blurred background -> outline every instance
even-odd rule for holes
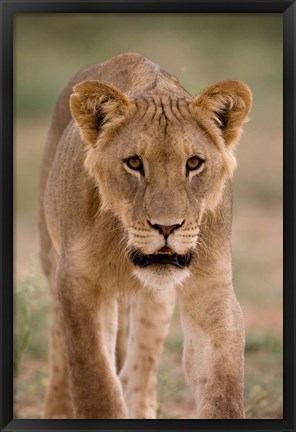
[[[78,70],[88,64],[102,62],[119,53],[133,51],[143,54],[177,77],[193,96],[219,80],[230,78],[244,80],[253,92],[254,102],[250,122],[245,125],[245,132],[237,148],[238,168],[234,177],[233,266],[234,287],[243,309],[246,325],[245,401],[247,418],[282,418],[282,181],[283,125],[282,26],[282,15],[278,14],[19,14],[14,19],[14,108],[14,153],[15,161],[14,184],[15,274],[14,366],[15,418],[41,418],[43,399],[48,383],[48,347],[50,327],[50,301],[46,283],[40,271],[35,218],[40,160],[56,99],[63,88]],[[159,372],[158,418],[194,418],[194,404],[181,368],[182,336],[177,308]]]

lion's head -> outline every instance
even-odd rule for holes
[[[172,92],[168,89],[155,89],[135,97],[128,96],[112,86],[95,81],[85,81],[75,86],[70,102],[71,112],[79,127],[81,135],[88,148],[84,166],[96,180],[101,197],[102,211],[111,211],[120,219],[126,233],[126,248],[134,267],[134,273],[146,286],[177,286],[189,275],[192,252],[197,247],[201,220],[205,211],[214,211],[221,198],[224,184],[232,175],[235,165],[233,148],[240,135],[241,126],[246,119],[251,105],[251,92],[243,82],[227,80],[212,86],[195,98],[191,98],[187,93]]]

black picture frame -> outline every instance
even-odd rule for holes
[[[85,432],[95,430],[106,431],[119,430],[124,431],[141,430],[157,432],[163,430],[175,431],[182,429],[189,431],[215,431],[244,430],[269,431],[273,430],[284,431],[296,431],[295,412],[295,327],[296,307],[295,298],[295,254],[294,250],[295,240],[294,222],[295,216],[295,139],[296,61],[295,57],[296,7],[296,0],[248,0],[244,1],[234,0],[159,0],[120,0],[101,1],[97,0],[84,1],[34,0],[0,0],[1,58],[0,96],[1,169],[1,185],[0,189],[1,209],[1,243],[0,266],[1,287],[0,296],[0,318],[1,322],[0,335],[0,430],[8,432],[17,431],[73,431],[80,430]],[[12,326],[13,310],[13,143],[13,16],[18,13],[66,13],[112,12],[147,13],[161,12],[228,13],[283,13],[284,71],[284,219],[284,395],[284,414],[282,420],[96,420],[31,420],[13,419],[13,330]]]

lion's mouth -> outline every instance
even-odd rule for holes
[[[142,268],[151,265],[172,265],[176,267],[181,269],[186,267],[190,264],[192,256],[190,252],[184,255],[180,255],[171,252],[169,248],[165,247],[161,249],[157,252],[158,253],[146,255],[137,250],[131,253],[131,259],[134,265]]]

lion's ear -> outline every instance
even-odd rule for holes
[[[74,92],[70,97],[70,107],[72,115],[79,127],[83,140],[88,144],[95,145],[98,139],[98,136],[102,126],[112,122],[115,127],[120,125],[125,115],[130,102],[126,95],[114,87],[97,81],[83,81],[74,87]]]
[[[198,96],[194,100],[195,105],[204,111],[206,115],[211,117],[211,118],[219,129],[226,145],[228,146],[235,143],[239,139],[242,124],[247,120],[247,116],[251,108],[252,100],[252,94],[247,85],[240,81],[234,80],[226,80],[217,83],[211,86]]]

